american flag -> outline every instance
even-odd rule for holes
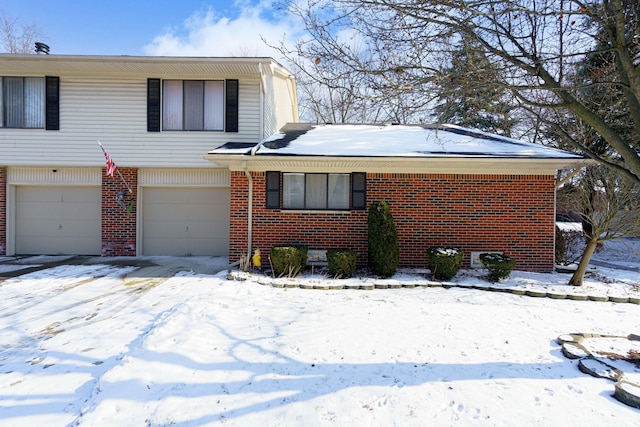
[[[107,176],[114,176],[114,175],[117,170],[117,166],[113,161],[100,142],[99,143],[99,144],[104,154],[106,161],[107,166],[106,168],[106,172]]]

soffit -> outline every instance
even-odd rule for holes
[[[259,76],[261,67],[265,69],[278,69],[283,68],[271,58],[216,58],[170,57],[98,56],[31,55],[24,55],[2,54],[0,58],[0,68],[2,75],[45,75],[68,76],[126,76],[165,77],[226,75],[241,76],[248,75]]]
[[[205,159],[234,171],[266,171],[270,170],[288,172],[351,172],[396,173],[491,174],[539,175],[553,175],[557,170],[582,165],[590,160],[560,159],[531,159],[495,158],[388,158],[370,157],[356,158],[334,157],[313,157],[295,156],[291,157],[275,156],[242,156],[214,155],[208,154]]]

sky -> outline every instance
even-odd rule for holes
[[[274,45],[286,38],[292,39],[300,26],[293,18],[282,13],[274,5],[276,0],[238,0],[234,1],[210,0],[157,0],[153,1],[131,0],[88,1],[72,0],[0,0],[0,12],[25,24],[34,24],[46,34],[41,41],[49,45],[51,54],[87,55],[116,55],[193,56],[269,56],[278,59],[279,54],[264,43],[260,35]]]

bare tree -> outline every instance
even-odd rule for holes
[[[491,88],[509,92],[514,114],[516,108],[532,117],[532,139],[538,138],[538,124],[554,125],[558,116],[571,118],[582,123],[591,132],[596,132],[608,148],[601,154],[585,145],[578,134],[564,133],[564,142],[640,182],[640,3],[635,0],[510,0],[505,1],[399,0],[298,0],[289,2],[289,10],[304,21],[308,35],[287,53],[312,61],[317,57],[321,64],[340,63],[340,69],[366,86],[373,99],[416,100],[408,106],[419,108],[404,116],[413,118],[431,104],[439,82],[453,77],[465,82],[463,90],[471,93],[479,88]],[[620,133],[598,110],[583,102],[583,93],[592,89],[618,93],[616,108],[629,113],[633,132]],[[481,73],[457,70],[452,74],[451,59],[463,39],[467,40],[487,62],[500,71],[494,80],[484,80]],[[594,52],[607,52],[611,61],[608,74],[588,82],[570,78],[581,63]],[[307,68],[309,76],[317,72],[312,68]]]
[[[602,242],[635,235],[640,231],[640,185],[629,177],[603,165],[588,167],[575,190],[578,202],[586,240],[586,245],[579,264],[569,283],[578,286],[582,285],[588,265],[598,245]]]
[[[41,40],[44,36],[42,29],[35,24],[26,24],[21,22],[18,18],[9,16],[0,10],[0,41],[3,53],[20,54],[34,53],[34,46],[36,41]]]

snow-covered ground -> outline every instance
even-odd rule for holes
[[[291,283],[308,287],[327,282],[353,288],[363,283],[394,286],[413,283],[415,288],[318,290],[274,287],[257,283],[271,283],[258,275],[235,275],[247,280],[227,280],[225,271],[213,276],[185,270],[164,281],[157,277],[133,277],[136,266],[96,264],[92,265],[62,265],[0,281],[0,426],[154,426],[177,425],[283,426],[426,426],[473,425],[492,426],[639,425],[640,411],[613,399],[614,383],[579,372],[577,362],[564,357],[556,340],[560,335],[576,332],[617,335],[640,334],[640,304],[563,300],[480,290],[471,287],[489,284],[472,270],[460,273],[452,288],[438,287],[421,275],[405,271],[386,282],[359,278],[334,282],[322,276],[306,277]],[[581,290],[565,285],[571,275],[515,272],[498,286],[559,293],[640,297],[640,273],[599,267]],[[603,262],[624,262],[628,268],[640,267],[633,251],[617,243],[602,250],[596,257]],[[630,376],[640,375],[640,368],[628,362],[618,362]],[[11,261],[0,262],[0,271],[10,271]],[[640,247],[637,241],[626,242],[634,248]]]

